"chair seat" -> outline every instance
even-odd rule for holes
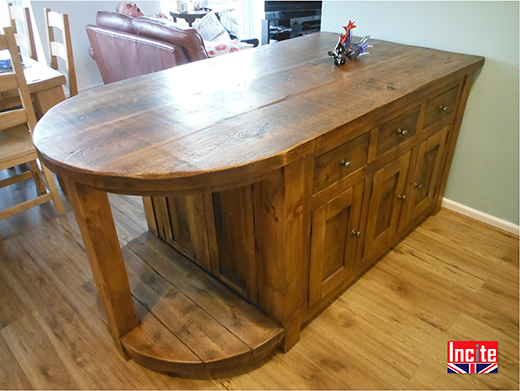
[[[0,132],[0,170],[2,170],[24,163],[28,161],[37,159],[37,153],[27,126],[24,124],[13,128]]]

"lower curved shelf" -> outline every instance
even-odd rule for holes
[[[141,324],[122,337],[121,341],[129,356],[145,367],[157,371],[184,374],[202,373],[233,368],[253,362],[266,356],[279,346],[284,336],[284,330],[255,307],[248,303],[153,234],[148,232],[130,242],[122,251],[136,308]]]

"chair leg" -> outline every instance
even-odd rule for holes
[[[45,185],[41,179],[39,174],[40,170],[36,161],[37,160],[34,160],[30,162],[30,167],[37,190],[37,195],[41,195],[46,193],[46,189]]]
[[[47,183],[47,187],[52,197],[56,210],[58,214],[64,214],[65,212],[56,184],[54,178],[53,173],[42,164],[42,170],[45,176]]]

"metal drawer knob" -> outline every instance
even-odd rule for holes
[[[397,196],[400,201],[404,201],[406,200],[406,196],[404,195],[399,195]]]
[[[344,159],[342,159],[340,163],[340,166],[346,168],[350,167],[352,164],[352,162],[351,161],[347,161]]]
[[[423,188],[423,184],[418,184],[417,182],[415,183],[414,184],[414,188],[419,189]]]
[[[446,106],[441,106],[443,105],[439,106],[439,111],[443,111],[443,112],[447,111],[448,107]]]
[[[402,136],[406,136],[408,134],[408,130],[404,129],[404,130],[400,128],[397,129],[397,134]]]
[[[358,230],[357,232],[356,229],[353,229],[351,233],[351,234],[357,238],[359,238],[361,234]]]

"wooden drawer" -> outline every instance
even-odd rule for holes
[[[416,133],[417,124],[420,110],[420,106],[409,111],[380,126],[378,134],[377,149],[376,156],[379,156],[398,146],[398,145],[414,136]]]
[[[443,118],[451,114],[454,110],[456,102],[458,87],[456,87],[430,100],[427,104],[425,117],[424,124],[424,129],[439,121]]]
[[[339,180],[365,165],[367,163],[369,140],[369,132],[368,132],[316,158],[314,164],[314,192],[318,192],[335,183]]]

